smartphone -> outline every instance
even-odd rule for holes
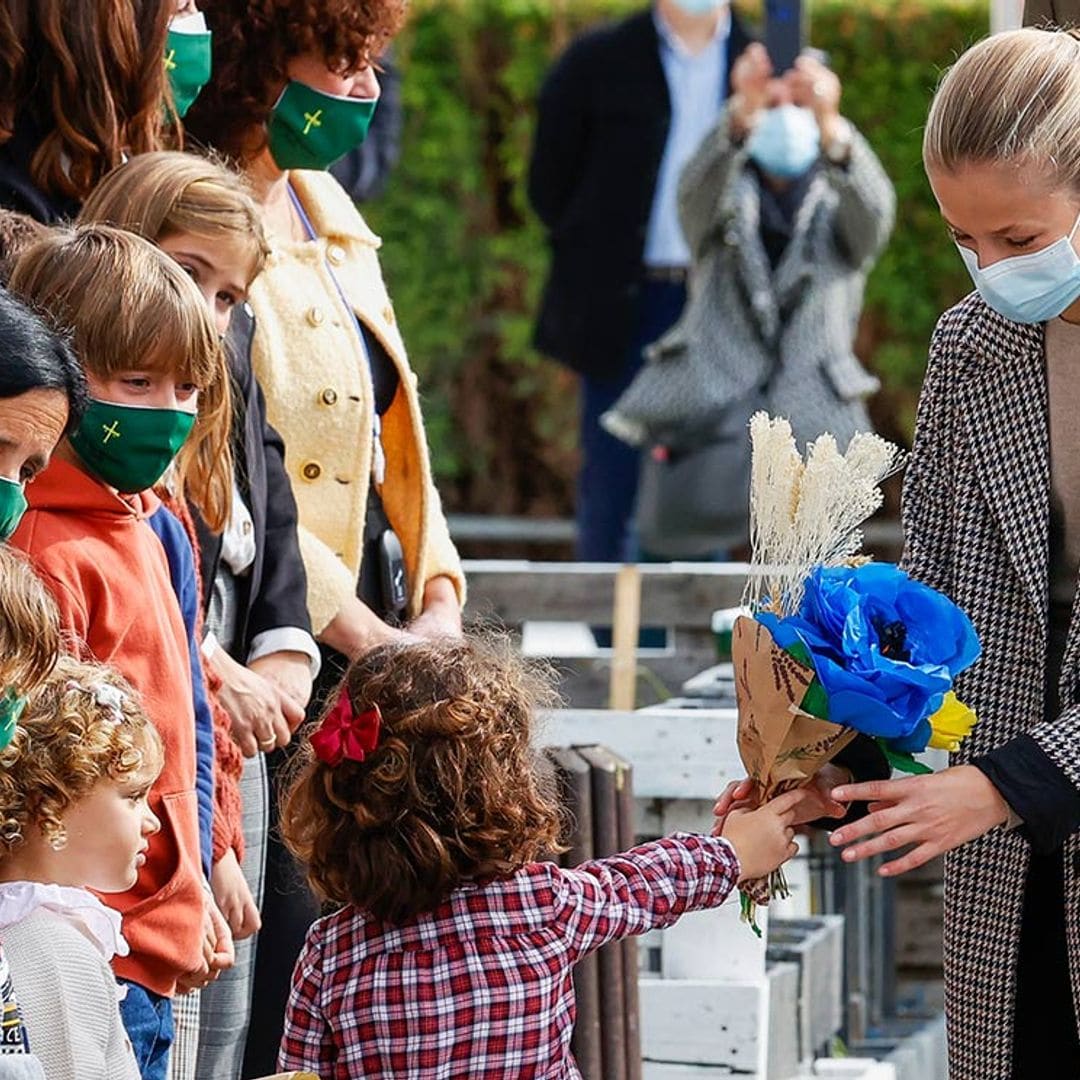
[[[775,75],[781,75],[791,68],[803,49],[805,40],[805,17],[803,0],[765,0],[765,45],[771,61]]]

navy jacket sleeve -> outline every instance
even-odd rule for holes
[[[168,509],[162,507],[149,518],[148,523],[163,545],[168,561],[172,583],[183,617],[188,643],[192,680],[191,690],[195,716],[196,762],[196,789],[199,813],[200,847],[204,872],[209,880],[212,861],[212,831],[214,800],[214,731],[195,630],[199,598],[197,591],[192,548],[182,524]]]
[[[528,174],[528,195],[534,210],[549,230],[556,230],[582,176],[589,135],[589,84],[592,77],[590,40],[584,39],[572,44],[546,77],[539,95],[536,130]]]
[[[1068,836],[1080,829],[1080,792],[1031,735],[1023,734],[994,750],[969,762],[983,772],[1023,822],[1023,831],[1034,851],[1040,854],[1048,854],[1060,849]]]
[[[249,641],[261,632],[282,627],[295,627],[310,633],[311,628],[307,604],[307,577],[299,546],[298,531],[298,511],[284,460],[285,450],[283,440],[267,419],[264,394],[253,374],[256,425],[261,429],[264,458],[264,496],[265,529],[262,572],[258,592],[251,598],[247,636]]]

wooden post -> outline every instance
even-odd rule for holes
[[[637,565],[628,564],[620,568],[615,577],[613,617],[613,650],[610,683],[609,707],[618,710],[632,710],[636,705],[637,647],[640,619],[641,597],[641,576]]]
[[[640,1009],[638,988],[639,968],[639,941],[635,936],[623,941],[623,970],[626,1044],[627,1080],[642,1080],[642,1058],[640,1028]],[[631,764],[621,758],[616,758],[618,769],[616,777],[618,820],[618,850],[626,851],[637,843]]]
[[[562,804],[570,815],[573,823],[568,842],[569,848],[565,856],[565,864],[571,867],[594,857],[591,773],[589,765],[574,749],[553,746],[546,753],[557,769]],[[599,961],[594,953],[579,962],[575,969],[574,978],[577,1013],[571,1045],[571,1049],[584,1080],[604,1080],[602,1059]]]
[[[604,1080],[626,1080],[625,998],[622,942],[610,944],[598,951],[600,987],[601,1038]],[[619,848],[618,793],[617,789],[618,761],[610,751],[601,746],[579,747],[578,752],[591,768],[595,858],[616,854]]]

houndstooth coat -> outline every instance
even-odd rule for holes
[[[971,615],[983,643],[983,657],[958,681],[958,695],[975,708],[980,720],[953,763],[963,763],[1027,731],[1074,785],[1080,786],[1080,702],[1076,686],[1080,667],[1080,605],[1075,605],[1060,679],[1063,710],[1053,722],[1043,722],[1049,615],[1049,426],[1043,326],[1015,324],[998,315],[973,294],[942,317],[933,337],[904,491],[905,567],[914,576],[947,593]],[[944,960],[951,1077],[955,1080],[1006,1080],[1010,1077],[1017,960],[1024,888],[1031,849],[1020,831],[994,830],[946,857]],[[1064,845],[1065,918],[1074,1001],[1080,1000],[1080,842],[1074,834]]]

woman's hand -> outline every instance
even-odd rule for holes
[[[879,870],[880,876],[895,876],[913,869],[987,832],[1008,819],[1009,807],[995,787],[979,769],[966,765],[949,768],[939,773],[896,780],[841,785],[832,791],[832,797],[839,802],[868,801],[870,811],[865,817],[835,830],[830,837],[830,844],[845,848],[841,856],[847,863],[906,847],[914,849],[901,857],[884,864]]]
[[[388,625],[371,609],[359,599],[354,597],[346,600],[335,617],[319,636],[320,641],[353,660],[381,645],[395,643],[405,643],[418,640],[415,636]]]
[[[445,576],[439,576],[428,581],[425,586],[422,613],[407,627],[410,633],[427,640],[435,640],[439,638],[460,638],[462,633],[461,607],[453,582]]]
[[[804,55],[797,58],[793,67],[785,74],[784,79],[788,86],[793,104],[811,109],[819,126],[822,145],[827,146],[836,135],[840,119],[841,84],[837,75],[815,58]]]
[[[234,942],[246,939],[262,928],[260,915],[234,851],[229,849],[212,869],[211,884],[215,901],[229,927]]]
[[[731,81],[733,93],[729,108],[733,126],[739,135],[745,136],[753,126],[759,112],[768,105],[769,85],[773,72],[772,64],[764,45],[755,42],[747,47],[736,61],[732,69]]]
[[[285,718],[293,732],[301,721],[310,698],[313,684],[310,658],[304,653],[292,651],[280,651],[267,654],[249,662],[248,668],[261,676],[278,689],[294,708],[285,712]]]
[[[798,826],[824,818],[842,818],[847,812],[847,808],[831,796],[832,789],[838,784],[851,783],[852,776],[848,770],[828,762],[820,768],[808,785],[798,789],[802,797],[795,805],[793,825]],[[733,810],[743,810],[751,807],[752,783],[748,778],[740,781],[730,783],[715,803],[713,810],[716,821],[713,834],[720,835],[726,815]]]
[[[279,746],[287,745],[291,737],[291,729],[303,719],[303,709],[285,697],[279,689],[257,672],[239,664],[220,645],[211,656],[210,663],[223,682],[217,694],[220,701],[232,720],[231,735],[245,757],[253,757],[261,751],[269,752]]]

